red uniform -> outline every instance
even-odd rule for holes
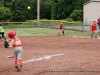
[[[59,37],[60,31],[61,31],[64,37],[64,28],[62,22],[59,26],[58,31],[59,29],[58,34]]]
[[[96,22],[93,22],[91,26],[91,31],[93,31],[97,30],[97,26]]]
[[[94,20],[93,23],[91,25],[91,37],[92,39],[94,35],[96,39],[97,37],[97,24]]]
[[[61,24],[60,23],[60,28],[58,29],[63,29],[63,25]]]
[[[13,46],[14,47],[19,47],[20,46],[21,47],[22,46],[21,42],[18,37],[15,36],[14,38],[14,42],[15,42]]]

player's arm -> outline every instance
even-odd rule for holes
[[[13,47],[14,41],[14,39],[12,39],[9,45],[9,48]]]

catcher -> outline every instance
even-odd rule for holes
[[[8,33],[8,37],[11,39],[9,44],[6,43],[8,43],[7,40],[4,44],[5,48],[9,48],[13,47],[14,49],[14,57],[15,61],[14,62],[15,68],[17,71],[18,73],[22,68],[22,45],[20,40],[16,35],[16,34],[13,30],[9,30]],[[7,44],[7,45],[6,46],[6,44]],[[19,64],[19,65],[18,66],[18,64]]]

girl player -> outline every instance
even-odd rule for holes
[[[64,31],[64,27],[62,22],[59,26],[58,31],[58,37],[60,34],[61,31],[64,37],[65,36]]]
[[[22,66],[22,57],[21,59],[22,55],[22,45],[20,40],[16,35],[16,34],[13,30],[9,30],[11,31],[8,31],[8,36],[11,40],[8,48],[9,48],[13,47],[14,49],[14,57],[15,61],[14,62],[15,68],[17,71],[18,72],[21,70]],[[19,64],[19,65],[18,66],[18,64]]]

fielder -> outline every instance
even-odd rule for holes
[[[58,33],[58,37],[60,34],[61,31],[64,37],[65,36],[64,31],[64,27],[62,22],[59,26]]]
[[[97,24],[94,20],[91,25],[91,37],[92,39],[95,35],[95,38],[97,38]]]
[[[22,45],[20,40],[16,35],[16,34],[13,30],[9,30],[11,31],[8,31],[8,37],[11,39],[9,44],[8,47],[4,47],[6,48],[10,48],[13,47],[14,49],[14,60],[15,58],[14,64],[15,68],[17,71],[18,72],[21,70],[22,66]],[[19,65],[18,66],[18,64],[19,64]]]

